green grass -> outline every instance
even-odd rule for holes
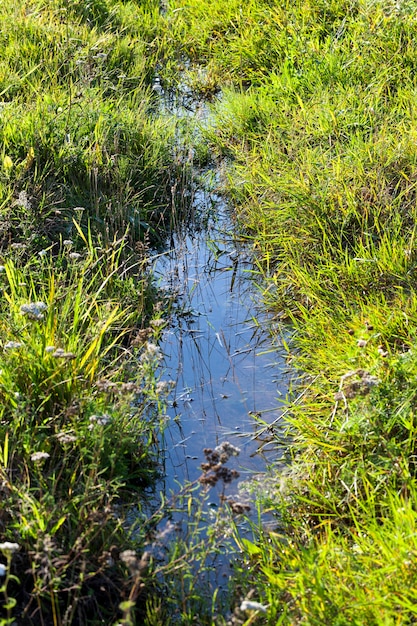
[[[253,545],[236,538],[247,557],[239,572],[254,600],[269,606],[266,613],[234,614],[235,623],[304,624],[406,624],[415,622],[415,570],[412,565],[414,552],[416,475],[415,468],[415,410],[416,256],[415,233],[416,210],[415,177],[417,153],[415,143],[416,64],[416,3],[307,1],[230,3],[176,1],[168,18],[184,70],[179,80],[200,95],[216,94],[206,135],[214,155],[226,164],[223,185],[235,208],[240,228],[258,258],[254,277],[260,284],[266,306],[282,321],[282,340],[291,363],[299,372],[299,400],[292,404],[289,419],[288,474],[275,474],[276,494],[265,503],[277,512],[282,530],[278,537],[256,530]],[[176,68],[166,63],[167,82],[175,74]],[[282,429],[276,433],[277,445],[282,445]]]
[[[52,614],[53,623],[94,623],[100,614],[110,621],[116,617],[123,587],[130,584],[118,565],[111,565],[110,551],[132,545],[129,528],[124,519],[130,506],[143,507],[143,515],[151,515],[143,490],[152,485],[158,472],[158,433],[162,425],[162,398],[156,391],[156,370],[159,356],[144,341],[134,342],[132,333],[146,311],[131,307],[109,292],[110,282],[124,270],[120,257],[120,243],[99,253],[86,242],[86,257],[71,262],[65,270],[56,269],[50,261],[27,263],[23,272],[10,262],[6,263],[2,276],[3,302],[0,330],[2,345],[0,386],[2,439],[1,470],[3,489],[1,516],[2,536],[19,544],[21,551],[14,557],[12,571],[20,580],[20,587],[10,586],[14,590],[18,613],[28,624]],[[135,286],[137,303],[146,301],[144,279]],[[132,544],[138,549],[146,536],[145,526],[137,535]],[[107,589],[109,603],[105,608],[96,587]],[[38,303],[41,312],[25,313],[29,303]],[[87,600],[92,593],[98,594],[93,601]]]
[[[407,624],[415,622],[415,430],[417,361],[414,352],[417,323],[415,219],[416,215],[416,3],[320,0],[254,1],[176,0],[161,8],[156,1],[29,2],[5,2],[0,19],[0,286],[3,296],[0,308],[1,481],[0,527],[4,570],[2,623],[55,624],[136,623],[267,624]],[[191,158],[182,156],[183,129],[159,113],[152,81],[158,74],[162,86],[212,100],[211,114],[186,154],[222,160],[223,186],[235,208],[238,227],[257,257],[255,272],[266,305],[282,323],[282,343],[298,376],[298,399],[289,408],[288,471],[274,474],[263,505],[276,512],[280,530],[270,534],[254,524],[252,542],[243,540],[233,522],[228,520],[243,555],[234,570],[235,588],[228,611],[215,595],[210,606],[191,565],[221,548],[213,535],[207,549],[198,529],[200,495],[185,488],[181,497],[196,524],[174,543],[165,563],[147,563],[144,546],[163,511],[147,511],[144,497],[156,474],[163,403],[156,374],[162,305],[145,269],[148,246],[162,241],[188,202]],[[143,524],[133,532],[125,514],[134,503]],[[44,302],[30,320],[25,305]],[[282,428],[276,432],[276,447],[282,445]]]
[[[58,240],[60,234],[66,237],[71,226],[74,207],[86,207],[88,219],[95,219],[95,228],[112,238],[115,231],[122,235],[129,225],[135,240],[149,234],[156,240],[163,232],[165,215],[169,218],[172,206],[171,187],[180,165],[173,162],[174,123],[153,113],[154,101],[151,86],[158,58],[158,48],[153,44],[158,28],[158,11],[155,3],[115,3],[102,1],[85,6],[81,3],[20,3],[19,7],[7,2],[2,20],[2,36],[4,43],[0,52],[1,134],[0,205],[2,213],[2,240],[37,239],[39,247]]]
[[[160,351],[157,346],[169,304],[154,286],[148,271],[149,246],[164,239],[171,223],[178,219],[174,206],[185,207],[187,168],[176,139],[176,122],[157,114],[152,83],[158,61],[159,5],[155,2],[45,2],[3,2],[0,20],[0,339],[0,467],[2,495],[0,509],[0,551],[1,557],[0,624],[131,624],[145,615],[147,600],[157,583],[144,551],[157,518],[158,499],[151,496],[161,469],[160,441],[164,426],[165,386],[159,384]]]

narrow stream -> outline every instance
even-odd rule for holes
[[[166,433],[165,488],[174,490],[186,481],[195,481],[201,474],[200,464],[205,461],[204,448],[213,448],[227,441],[240,449],[240,455],[232,458],[228,464],[237,470],[242,480],[264,471],[270,462],[276,462],[277,449],[269,450],[268,441],[256,434],[259,427],[254,415],[267,423],[278,422],[281,410],[280,396],[285,396],[288,386],[284,358],[279,356],[268,332],[270,322],[260,308],[261,295],[253,279],[254,267],[249,247],[234,240],[232,220],[227,206],[215,193],[198,192],[195,197],[193,210],[198,220],[185,232],[179,231],[174,234],[169,251],[159,257],[155,264],[155,274],[161,285],[178,295],[177,305],[169,329],[165,332],[161,347],[165,357],[163,364],[164,378],[176,381],[167,408],[170,419]]]
[[[180,603],[184,603],[184,584],[192,597],[195,592],[191,580],[196,581],[209,606],[215,596],[221,604],[227,596],[227,588],[238,554],[230,534],[231,524],[224,516],[223,502],[227,501],[239,530],[239,536],[251,538],[251,521],[276,527],[277,521],[273,515],[257,512],[254,493],[265,488],[265,474],[270,466],[276,467],[281,462],[276,439],[289,386],[288,366],[283,355],[271,338],[271,320],[262,308],[262,294],[256,280],[256,265],[250,245],[239,238],[231,209],[216,191],[217,171],[195,171],[196,178],[189,222],[178,224],[165,251],[155,256],[153,264],[154,275],[160,287],[174,297],[175,303],[160,345],[164,358],[161,364],[162,380],[175,381],[168,402],[168,418],[163,439],[165,451],[163,478],[159,488],[168,502],[167,515],[158,527],[164,549],[153,554],[164,560],[175,530],[187,546],[186,558],[191,578],[182,581]],[[204,103],[167,97],[158,87],[163,111],[180,119],[209,123],[209,111]],[[231,472],[234,480],[222,479],[213,484],[206,481],[210,471],[205,474],[201,466],[215,464],[215,451],[238,448],[240,452],[219,465],[221,471]],[[190,501],[180,495],[200,480],[203,485],[190,509]],[[209,541],[210,528],[216,532],[215,546]],[[203,556],[201,545],[207,538],[208,552]],[[202,512],[196,518],[193,506]],[[220,535],[216,534],[219,519]],[[249,481],[256,487],[248,488]],[[274,424],[273,432],[267,428]]]

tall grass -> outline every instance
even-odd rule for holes
[[[155,523],[152,493],[161,468],[160,440],[164,425],[165,386],[158,382],[160,354],[157,344],[168,305],[153,284],[147,268],[150,241],[162,241],[175,210],[173,185],[178,172],[186,182],[185,165],[177,154],[175,122],[157,115],[152,84],[158,58],[159,3],[103,0],[89,2],[4,2],[0,17],[0,307],[0,478],[2,494],[0,509],[0,624],[131,624],[145,616],[146,603],[156,583],[144,546]]]
[[[290,362],[300,371],[301,399],[292,406],[287,424],[291,440],[287,452],[290,469],[286,475],[275,474],[276,494],[267,501],[281,519],[282,532],[268,535],[258,530],[258,542],[249,544],[236,537],[246,556],[240,576],[261,606],[247,607],[246,623],[295,624],[406,624],[415,621],[415,572],[412,561],[415,527],[414,398],[416,310],[415,269],[415,162],[415,3],[305,1],[233,3],[177,1],[169,17],[186,72],[182,79],[198,93],[223,93],[213,100],[212,123],[205,133],[214,153],[227,164],[224,186],[234,204],[240,227],[258,258],[256,276],[266,305],[283,321],[282,334]],[[244,623],[245,617],[235,612],[231,623]],[[293,331],[289,341],[286,323],[291,322]]]
[[[69,262],[71,267],[62,270],[56,269],[53,262],[44,261],[41,273],[36,260],[33,275],[27,263],[23,272],[11,262],[6,262],[2,275],[3,301],[0,332],[2,341],[0,392],[1,399],[2,467],[3,497],[1,511],[1,531],[3,537],[18,544],[20,549],[13,559],[11,570],[21,583],[17,587],[11,581],[9,591],[16,600],[16,611],[23,623],[87,623],[96,623],[100,616],[109,623],[116,618],[124,587],[130,584],[120,565],[112,560],[110,553],[132,545],[126,514],[131,505],[142,508],[144,517],[153,513],[145,507],[144,489],[153,484],[158,468],[158,433],[161,426],[162,397],[155,392],[155,372],[158,365],[157,352],[144,341],[134,342],[132,333],[146,312],[139,307],[133,308],[110,291],[111,283],[123,270],[120,254],[121,241],[97,254],[86,242],[86,257]],[[144,299],[146,284],[143,280],[134,287],[138,305]],[[137,548],[144,539],[144,533],[137,533],[133,545]],[[108,598],[108,603],[101,598],[100,587]]]
[[[3,623],[67,624],[183,622],[249,624],[407,624],[415,621],[415,381],[416,377],[415,196],[415,2],[305,0],[232,2],[175,0],[162,10],[154,1],[14,2],[4,1],[0,21],[0,205],[1,247],[0,362],[2,503],[0,508]],[[146,251],[150,242],[162,240],[187,192],[186,162],[179,156],[175,124],[158,116],[152,80],[159,73],[158,89],[173,86],[213,99],[212,113],[194,150],[207,158],[207,148],[225,164],[224,186],[236,208],[237,224],[257,255],[256,277],[266,306],[283,322],[282,343],[299,375],[301,394],[288,413],[288,472],[275,474],[264,504],[276,512],[280,530],[270,533],[255,525],[253,542],[243,539],[230,520],[243,559],[233,569],[237,585],[229,610],[216,615],[216,598],[209,610],[187,560],[211,556],[195,527],[176,542],[166,565],[150,563],[145,547],[161,514],[146,510],[146,494],[157,472],[158,440],[164,397],[156,375],[162,309],[146,272]],[[127,512],[134,506],[142,523],[133,531]],[[166,611],[157,595],[162,588],[170,597]],[[184,499],[194,511],[195,497],[185,490]]]

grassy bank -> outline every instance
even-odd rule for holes
[[[164,425],[165,386],[158,382],[159,350],[157,344],[167,306],[155,289],[147,272],[149,246],[165,236],[173,217],[174,183],[186,170],[174,150],[175,124],[156,115],[151,85],[159,53],[153,45],[158,27],[159,5],[154,2],[3,2],[0,17],[0,318],[0,577],[0,624],[131,624],[143,614],[153,584],[144,547],[153,526],[152,492],[160,467],[160,435]]]
[[[417,322],[415,278],[416,162],[415,132],[416,70],[415,41],[417,26],[414,2],[245,2],[182,2],[171,2],[170,26],[176,46],[185,59],[183,79],[199,94],[223,92],[213,107],[215,121],[207,136],[215,152],[229,161],[226,187],[234,202],[241,225],[259,256],[259,279],[265,279],[264,302],[295,330],[287,347],[290,360],[299,371],[302,396],[292,407],[290,425],[293,440],[288,452],[292,464],[285,476],[276,475],[276,498],[269,502],[282,518],[282,532],[262,537],[257,544],[240,543],[247,556],[247,583],[266,610],[255,607],[245,623],[292,624],[407,624],[416,621],[415,504],[416,358],[414,348]]]

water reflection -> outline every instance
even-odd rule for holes
[[[166,488],[174,488],[176,482],[193,481],[201,475],[200,464],[205,460],[203,448],[212,448],[227,440],[241,449],[241,454],[228,464],[238,470],[242,479],[251,474],[265,470],[267,445],[255,437],[257,428],[254,413],[269,423],[278,419],[280,410],[279,396],[286,394],[285,364],[272,344],[266,329],[268,323],[258,307],[260,295],[252,278],[253,268],[249,250],[230,237],[231,226],[226,206],[217,204],[215,215],[212,210],[213,197],[198,197],[199,214],[204,213],[204,228],[197,227],[186,233],[176,233],[173,238],[171,250],[160,256],[155,264],[155,272],[164,286],[178,294],[178,304],[171,325],[163,337],[164,377],[175,381],[176,385],[171,395],[168,413],[171,419],[165,435],[166,449]]]

